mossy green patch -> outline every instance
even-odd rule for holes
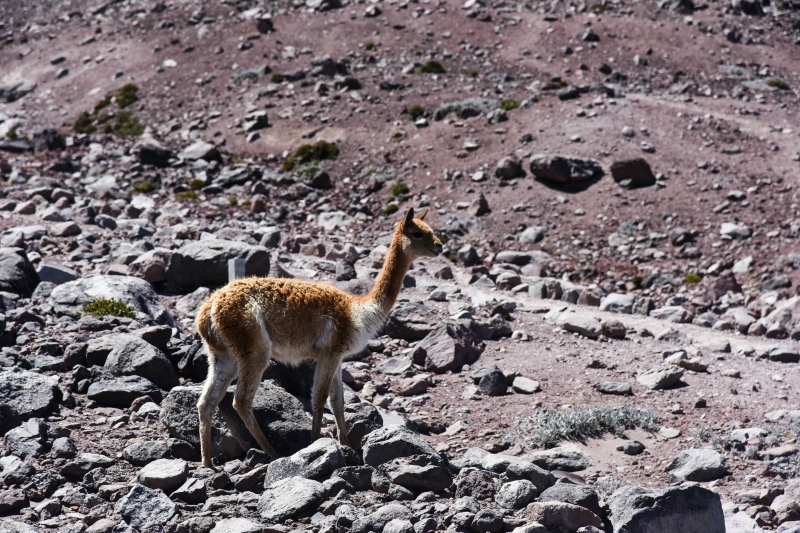
[[[442,64],[435,60],[431,60],[423,64],[420,68],[419,66],[418,72],[422,73],[433,74],[442,74],[446,72]]]
[[[123,137],[127,137],[140,136],[144,130],[139,120],[139,118],[129,111],[123,111],[118,114],[113,129],[114,133],[118,136]]]
[[[420,105],[417,104],[412,106],[408,109],[408,113],[414,121],[419,118],[424,116],[425,112],[424,108]]]
[[[279,73],[275,73],[271,75],[270,81],[273,83],[279,84],[283,82],[285,79],[284,75]]]
[[[95,300],[84,305],[82,313],[84,316],[88,315],[97,317],[108,316],[114,316],[135,319],[134,309],[127,304],[119,300],[113,299],[106,299],[104,298]]]
[[[152,183],[148,181],[138,183],[134,183],[132,187],[133,187],[134,192],[144,194],[152,192],[156,188]]]
[[[408,185],[403,182],[396,182],[392,187],[391,191],[393,196],[397,196],[410,193],[410,189]]]
[[[287,172],[293,171],[302,165],[313,161],[318,162],[324,160],[336,160],[340,152],[337,144],[321,140],[313,144],[305,144],[299,147],[283,164],[283,170]]]
[[[512,98],[508,98],[501,101],[499,107],[505,111],[509,111],[520,107],[520,101],[516,99]]]
[[[703,277],[699,274],[695,273],[690,273],[685,275],[685,282],[688,284],[696,284],[701,282]]]
[[[785,81],[778,79],[771,79],[766,82],[767,86],[781,90],[786,91],[790,90],[790,86]]]
[[[93,122],[93,117],[87,112],[83,112],[78,118],[75,123],[73,128],[76,133],[83,134],[89,134],[94,133],[97,129]]]
[[[195,191],[182,191],[184,192],[179,192],[175,194],[176,199],[193,200],[199,200],[199,197]]]
[[[399,208],[397,204],[395,203],[390,203],[384,208],[383,213],[387,215],[397,212]]]

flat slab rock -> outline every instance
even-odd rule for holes
[[[726,458],[714,450],[710,449],[688,449],[680,452],[665,470],[670,473],[670,477],[679,480],[703,482],[715,480],[727,475],[728,471]]]
[[[527,510],[527,518],[544,526],[552,533],[571,533],[582,527],[591,526],[602,529],[602,520],[596,515],[584,507],[562,502],[548,501],[550,502],[535,502],[528,505]]]
[[[317,481],[298,477],[292,477],[278,481],[264,491],[258,502],[258,511],[262,518],[270,522],[280,522],[292,517],[298,513],[311,507],[323,498],[324,492],[322,484]]]
[[[632,532],[643,533],[726,533],[725,519],[719,495],[712,491],[697,485],[689,485],[662,489],[654,489],[635,486],[626,486],[619,489],[607,500],[610,512],[610,518],[614,533]]]
[[[584,470],[592,465],[593,461],[591,457],[575,445],[566,445],[542,451],[530,453],[525,458],[534,464],[546,470],[561,470],[569,472]]]
[[[659,390],[669,388],[678,382],[683,375],[683,369],[677,366],[671,365],[661,365],[659,366],[645,370],[639,373],[636,378],[638,382],[652,390]]]
[[[54,408],[61,399],[62,395],[58,385],[59,380],[58,376],[45,376],[40,374],[15,368],[0,373],[0,403],[5,403],[14,408],[22,420],[26,420],[31,417],[42,416]]]

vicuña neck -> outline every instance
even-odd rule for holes
[[[368,298],[373,301],[379,304],[384,311],[388,313],[395,302],[401,289],[403,280],[412,261],[404,254],[400,248],[400,244],[397,239],[394,239],[391,244],[385,260],[383,266],[382,270],[377,279],[373,290],[369,293]]]

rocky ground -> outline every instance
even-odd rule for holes
[[[0,531],[422,533],[437,530],[456,532],[800,531],[800,354],[798,215],[800,5],[792,1],[541,2],[296,0],[292,2],[19,1],[0,2],[0,435]],[[313,365],[269,367],[256,399],[256,417],[283,459],[271,462],[259,451],[226,397],[214,422],[215,471],[201,467],[195,404],[208,366],[192,321],[200,303],[229,279],[229,259],[241,259],[239,274],[317,280],[363,294],[379,271],[394,227],[408,208],[431,210],[427,220],[446,243],[444,256],[415,262],[383,334],[343,366],[351,448],[326,438],[310,444],[309,393]]]

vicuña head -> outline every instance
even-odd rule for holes
[[[345,356],[361,351],[382,326],[396,300],[411,262],[418,257],[433,257],[442,253],[442,243],[424,221],[427,208],[418,218],[410,208],[396,230],[381,272],[372,290],[365,296],[352,295],[330,285],[287,279],[253,277],[235,281],[214,292],[201,307],[197,316],[197,327],[209,352],[209,372],[198,404],[203,465],[211,467],[211,421],[215,410],[234,378],[239,377],[233,406],[262,449],[274,458],[278,457],[253,415],[252,402],[270,358],[286,364],[297,364],[308,357],[317,361],[312,390],[312,441],[320,436],[324,403],[328,398],[336,420],[337,435],[341,444],[347,444],[347,428],[345,423],[341,363]]]

